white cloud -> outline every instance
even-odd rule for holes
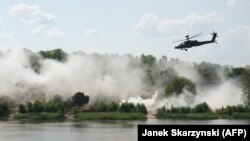
[[[40,26],[36,28],[32,31],[32,34],[37,34],[44,35],[50,37],[55,37],[64,36],[65,34],[64,32],[59,29],[55,27],[50,28],[43,25]]]
[[[4,25],[3,21],[0,19],[0,29],[3,29]]]
[[[16,33],[17,32],[13,31],[11,32],[0,32],[0,41],[3,40],[5,41],[8,40],[13,37]]]
[[[228,63],[226,64],[230,64],[229,63],[237,65],[244,65],[249,64],[250,50],[250,26],[242,25],[241,25],[237,27],[229,30],[226,32],[224,34],[221,38],[221,43],[219,44],[223,45],[220,51],[225,52],[227,52],[224,56],[220,58],[222,60]]]
[[[146,30],[155,26],[159,23],[159,17],[153,13],[147,13],[147,14],[143,16],[139,22],[134,25],[133,29],[137,31]]]
[[[211,29],[214,25],[219,23],[223,21],[223,18],[216,12],[210,12],[210,13],[203,15],[199,15],[195,13],[191,13],[185,17],[181,19],[167,19],[161,20],[156,14],[152,13],[148,13],[142,17],[140,21],[136,23],[133,27],[134,31],[141,32],[148,35],[164,36],[171,35],[171,34],[183,32],[184,33],[190,31],[199,31],[199,29],[206,27],[206,30],[209,26]]]
[[[86,30],[84,33],[85,35],[90,36],[94,36],[98,37],[103,36],[103,33],[102,33],[96,29],[88,29],[90,30]]]
[[[3,49],[7,49],[11,48],[20,47],[20,45],[17,41],[16,43],[15,37],[16,33],[15,31],[11,31],[9,32],[0,32],[0,48]]]
[[[226,32],[225,33],[222,39],[223,42],[228,45],[237,45],[244,46],[250,49],[250,26],[242,25],[241,25],[237,27],[229,30]]]
[[[21,4],[17,4],[19,5],[15,5],[10,8],[9,12],[12,17],[22,22],[28,23],[31,24],[37,23],[41,24],[48,23],[52,23],[54,21],[55,17],[54,15],[50,14],[48,14],[44,12],[40,9],[40,6],[36,5],[31,5]]]
[[[241,25],[236,27],[228,30],[223,33],[219,33],[218,42],[218,44],[213,46],[213,45],[208,46],[203,48],[204,52],[201,53],[200,52],[201,48],[198,50],[197,48],[197,53],[193,53],[199,57],[195,57],[193,58],[198,58],[202,60],[206,59],[211,62],[215,62],[221,64],[228,65],[243,66],[248,64],[249,66],[250,52],[250,25]],[[200,56],[199,56],[199,52],[200,54]]]
[[[239,3],[247,2],[247,0],[225,0],[226,4],[230,6],[232,6]]]

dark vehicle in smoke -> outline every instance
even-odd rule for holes
[[[217,43],[216,41],[217,33],[214,32],[210,35],[212,35],[212,39],[208,41],[204,41],[190,40],[188,39],[191,39],[201,35],[202,33],[197,34],[191,37],[189,37],[189,35],[184,36],[187,38],[185,39],[181,39],[183,40],[174,41],[176,42],[185,41],[179,44],[179,45],[175,47],[175,49],[179,49],[187,51],[187,48],[191,48],[196,46],[200,46],[206,44],[213,43]]]

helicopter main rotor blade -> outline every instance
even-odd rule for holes
[[[188,39],[183,39],[175,41],[173,43],[179,42],[187,40]]]
[[[201,32],[191,37],[189,37],[189,35],[184,36],[188,39],[184,39],[183,39],[175,41],[172,43],[183,41],[189,40],[189,39],[194,38],[201,35],[203,33]]]
[[[189,39],[194,38],[201,35],[203,33],[201,32],[197,34],[189,38]]]

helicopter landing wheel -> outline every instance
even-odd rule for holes
[[[184,50],[187,51],[187,49]]]

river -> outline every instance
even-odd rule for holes
[[[95,122],[91,121],[77,122],[64,122],[42,123],[35,123],[15,121],[0,121],[0,137],[1,141],[62,141],[121,141],[137,141],[137,125],[140,124],[250,124],[250,120],[164,120],[150,119],[145,121],[117,121]]]

